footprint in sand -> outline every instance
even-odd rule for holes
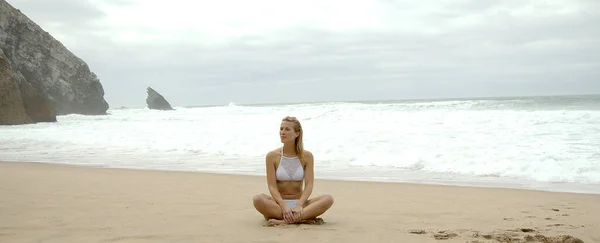
[[[476,232],[471,236],[474,238],[482,238],[488,240],[493,240],[496,242],[512,243],[516,242],[547,243],[584,243],[579,239],[570,235],[550,236],[545,236],[539,231],[535,229],[531,228],[517,228],[515,229],[511,229],[501,230],[501,232],[496,232],[488,234],[483,234]]]
[[[575,229],[585,227],[584,225],[578,226],[570,224],[568,225],[561,223],[556,223],[554,224],[549,224],[545,226],[550,227],[561,227],[569,229]]]
[[[518,229],[517,230],[517,231],[524,232],[536,232],[536,230],[529,228],[520,228]]]
[[[520,236],[516,233],[498,233],[484,234],[476,233],[471,237],[478,238],[482,238],[488,240],[493,240],[496,242],[524,242],[518,237]],[[513,230],[508,230],[511,231],[515,231]]]
[[[439,231],[435,233],[434,232],[433,237],[437,240],[445,240],[453,238],[458,236],[458,234],[453,232],[441,231]],[[408,232],[412,234],[427,234],[427,231],[420,229],[412,229],[408,231]]]
[[[525,236],[524,239],[527,242],[533,242],[554,243],[566,243],[564,242],[573,243],[583,243],[583,241],[575,237],[568,235],[555,236],[551,237],[546,236],[539,234],[533,236],[529,235]]]
[[[420,229],[413,229],[408,231],[410,232],[408,233],[415,234],[424,234],[428,233],[424,230]]]
[[[453,238],[458,236],[458,234],[452,232],[440,231],[433,235],[436,240],[444,240]]]

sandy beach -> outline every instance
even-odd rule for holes
[[[234,242],[494,242],[509,242],[508,239],[533,242],[554,236],[569,235],[587,242],[600,242],[600,195],[561,193],[507,189],[481,188],[387,183],[317,180],[313,195],[330,194],[336,199],[333,207],[322,217],[325,223],[321,225],[293,225],[269,227],[252,206],[252,196],[268,192],[263,177],[167,171],[152,171],[82,167],[36,163],[1,162],[0,170],[0,242]]]

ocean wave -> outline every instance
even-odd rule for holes
[[[580,109],[473,109],[473,107],[505,107],[519,102],[533,108],[529,101],[509,100],[497,105],[492,101],[456,101],[405,103],[319,103],[295,105],[242,106],[231,103],[225,106],[179,108],[174,111],[158,111],[140,108],[111,110],[108,116],[94,116],[72,115],[60,116],[57,123],[42,123],[30,125],[0,127],[0,155],[3,159],[77,161],[92,161],[96,164],[121,165],[144,167],[146,162],[166,167],[173,166],[228,171],[260,171],[264,169],[264,154],[280,145],[278,139],[279,123],[284,116],[294,115],[303,122],[306,148],[314,153],[320,173],[335,174],[352,171],[368,177],[379,178],[387,171],[399,170],[413,172],[500,178],[512,178],[544,182],[600,183],[600,153],[597,146],[600,142],[600,111]]]

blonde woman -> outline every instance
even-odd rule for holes
[[[270,195],[262,194],[258,195],[253,198],[254,207],[272,224],[283,224],[300,223],[317,220],[317,217],[326,212],[333,204],[333,197],[330,195],[323,195],[309,199],[312,193],[314,184],[314,159],[312,153],[303,149],[303,132],[301,124],[296,118],[288,116],[282,119],[280,127],[280,139],[284,146],[267,153],[266,158],[266,176],[268,188]]]

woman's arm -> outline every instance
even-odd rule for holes
[[[303,206],[312,193],[313,189],[314,179],[314,158],[312,153],[308,151],[305,151],[304,156],[303,156],[306,162],[304,175],[305,173],[305,187],[302,195],[299,200],[297,204],[298,205]]]
[[[277,154],[273,152],[268,152],[265,160],[266,166],[267,182],[269,191],[274,200],[281,206],[284,204],[282,197],[278,190],[277,185],[275,174],[275,166],[274,159],[277,155]]]

